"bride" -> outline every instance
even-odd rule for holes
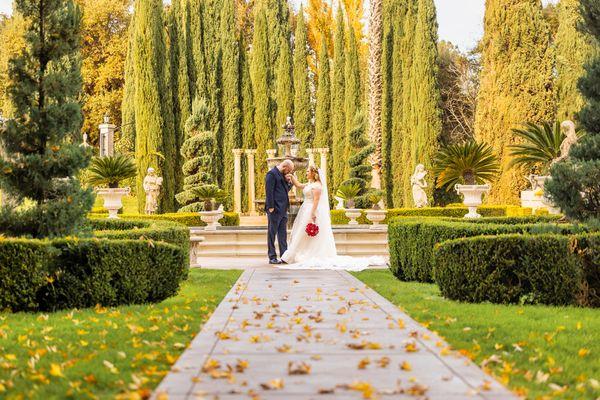
[[[370,265],[383,265],[386,261],[381,257],[359,258],[347,256],[338,256],[334,239],[331,222],[328,190],[325,176],[323,171],[311,165],[307,170],[307,184],[301,184],[295,176],[291,175],[292,184],[303,191],[304,201],[298,212],[291,231],[291,239],[287,250],[282,256],[283,263],[277,266],[283,269],[340,269],[358,271],[365,269]],[[308,223],[315,223],[319,229],[318,235],[311,237],[305,231]]]

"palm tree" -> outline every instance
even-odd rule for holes
[[[541,124],[525,123],[521,129],[512,129],[513,133],[524,141],[522,143],[510,146],[511,151],[510,154],[513,158],[509,166],[522,166],[528,169],[532,169],[536,167],[541,167],[543,175],[547,174],[552,161],[560,155],[560,146],[566,136],[562,130],[559,121],[552,125],[546,122]],[[584,133],[580,129],[577,133],[580,138]]]
[[[490,146],[484,143],[478,143],[474,141],[470,141],[463,144],[459,144],[449,145],[441,149],[434,161],[433,171],[437,178],[436,186],[445,188],[449,191],[452,190],[455,184],[465,184],[469,185],[480,184],[491,181],[495,179],[500,170],[500,165],[497,157]]]
[[[340,186],[336,192],[336,196],[346,201],[346,206],[352,209],[355,205],[355,199],[361,191],[361,186],[355,183],[347,183]]]
[[[375,144],[375,150],[371,157],[371,164],[381,166],[382,162],[381,140],[381,120],[382,98],[382,80],[381,73],[382,45],[383,25],[382,21],[383,5],[383,0],[370,0],[369,30],[369,46],[368,69],[369,108],[368,111],[368,136],[371,142]],[[372,186],[377,189],[381,188],[381,180],[375,177],[372,181]]]
[[[120,182],[124,180],[132,178],[137,175],[137,168],[134,162],[130,157],[118,154],[114,156],[100,157],[94,157],[91,162],[88,171],[89,174],[87,178],[88,183],[95,186],[100,185],[106,185],[110,188],[118,188]]]

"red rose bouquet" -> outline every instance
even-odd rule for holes
[[[305,230],[308,236],[311,237],[316,237],[319,232],[319,228],[316,224],[312,223],[308,223]]]

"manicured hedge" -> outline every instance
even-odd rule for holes
[[[450,299],[469,302],[518,303],[528,303],[556,305],[569,305],[574,304],[598,306],[597,295],[600,290],[600,284],[598,278],[598,255],[600,248],[600,235],[577,235],[571,239],[565,235],[518,235],[479,236],[446,241],[436,246],[434,260],[434,277],[443,295]]]
[[[495,223],[486,222],[487,219],[471,220],[444,218],[426,218],[396,218],[391,221],[388,227],[388,238],[390,253],[390,269],[400,280],[409,281],[431,282],[434,280],[433,273],[433,251],[435,245],[444,241],[459,238],[483,235],[493,235],[513,233],[526,233],[539,224],[529,222],[538,222],[530,217],[519,218],[515,217],[490,219]],[[570,226],[557,226],[558,230],[569,231]]]
[[[165,214],[155,214],[151,215],[137,214],[120,214],[119,217],[123,219],[132,220],[153,220],[170,221],[180,223],[190,227],[207,226],[201,219],[199,213],[167,213]],[[230,212],[225,212],[223,218],[218,221],[224,226],[239,226],[240,222],[240,217],[238,213]],[[107,213],[91,213],[89,215],[90,219],[97,219],[106,218]]]
[[[385,224],[397,217],[438,217],[463,218],[468,211],[467,207],[461,206],[445,207],[405,208],[389,209],[387,213],[386,218],[383,222]],[[515,206],[481,206],[477,211],[484,217],[524,217],[533,215],[531,208],[523,208]],[[345,215],[345,210],[331,210],[332,225],[343,225],[348,224],[349,220]],[[367,220],[365,211],[361,210],[361,217],[356,220],[361,224],[370,224],[371,222]]]
[[[5,239],[0,242],[0,268],[3,278],[0,287],[0,308],[15,311],[51,310],[88,307],[98,304],[106,306],[152,302],[158,302],[177,293],[180,282],[187,277],[188,253],[176,245],[148,240],[125,240],[75,239],[47,241],[20,239]]]
[[[157,242],[166,242],[180,247],[185,254],[189,254],[189,228],[181,224],[173,222],[157,220],[153,221],[143,220],[109,219],[90,219],[89,224],[94,231],[94,236],[98,238],[112,239],[149,240]],[[185,264],[189,266],[189,259]]]

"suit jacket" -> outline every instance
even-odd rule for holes
[[[292,184],[287,182],[284,175],[280,172],[278,168],[274,166],[266,175],[266,185],[265,183],[266,192],[265,211],[268,213],[269,208],[274,208],[274,214],[286,214],[289,208],[289,198],[288,193],[292,186]]]

